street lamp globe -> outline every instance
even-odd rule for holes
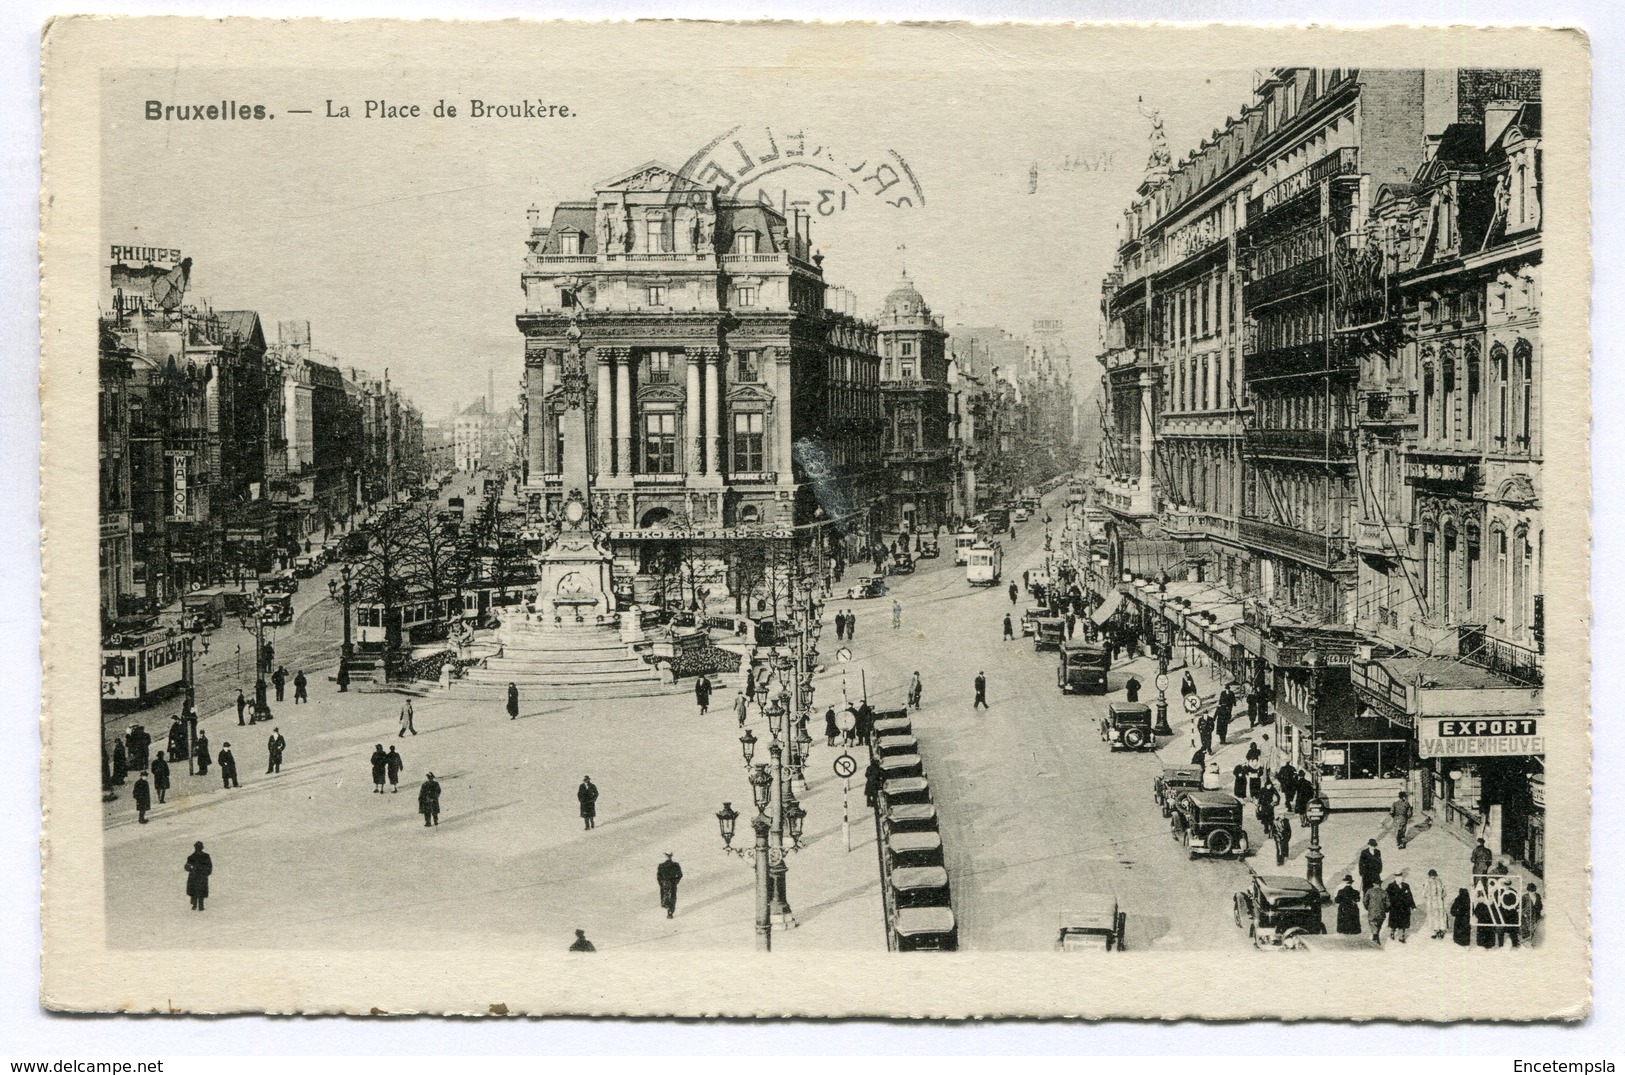
[[[773,778],[764,762],[754,765],[750,779],[753,797],[758,812],[765,810],[769,797]]]
[[[336,597],[338,592],[338,580],[336,579],[330,578],[327,583],[329,591],[331,597]]]
[[[793,842],[798,846],[803,834],[806,812],[800,805],[798,801],[791,800],[786,811],[786,817]]]
[[[803,725],[799,730],[797,741],[800,749],[800,756],[804,759],[807,757],[813,740],[807,728]]]
[[[744,762],[747,767],[751,766],[757,743],[757,739],[752,731],[747,729],[744,734],[740,737],[740,741]]]
[[[781,733],[787,711],[787,707],[781,697],[775,697],[769,704],[767,715],[772,736],[776,739]]]
[[[720,832],[725,845],[725,849],[730,848],[735,831],[736,822],[739,815],[732,807],[730,802],[725,802],[722,809],[715,814],[719,824]]]

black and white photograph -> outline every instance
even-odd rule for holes
[[[400,1008],[466,1013],[476,965],[526,1013],[1578,1018],[1589,1008],[1585,241],[1585,43],[1536,30],[1489,40],[1250,35],[1232,51],[1128,28],[637,24],[373,25],[138,20],[59,23],[47,37],[45,94],[77,141],[46,153],[46,276],[46,569],[87,575],[89,496],[95,496],[97,585],[47,605],[46,1006],[80,1011],[120,1002],[87,966],[144,965],[137,1010],[364,1011],[374,961],[425,953]],[[726,967],[805,968],[787,994],[673,983]],[[1506,977],[1541,988],[1465,992],[1446,983]],[[88,413],[52,426],[53,384]],[[860,985],[893,974],[911,993]],[[240,976],[206,964],[243,953]]]

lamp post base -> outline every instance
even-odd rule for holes
[[[1324,855],[1319,843],[1318,823],[1311,826],[1311,844],[1305,855],[1306,871],[1306,880],[1314,886],[1322,903],[1327,902],[1330,896],[1323,879]]]
[[[1159,736],[1170,736],[1174,734],[1168,719],[1168,704],[1165,692],[1159,692],[1155,707],[1156,721],[1155,734]]]

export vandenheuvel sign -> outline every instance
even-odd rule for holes
[[[1544,739],[1539,730],[1540,717],[1427,717],[1418,720],[1417,737],[1420,757],[1483,756],[1517,756],[1545,754]]]

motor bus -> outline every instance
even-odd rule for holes
[[[124,706],[140,706],[168,694],[184,690],[192,653],[192,638],[187,635],[170,636],[166,633],[112,635],[105,639],[102,650],[102,697],[105,703]]]

